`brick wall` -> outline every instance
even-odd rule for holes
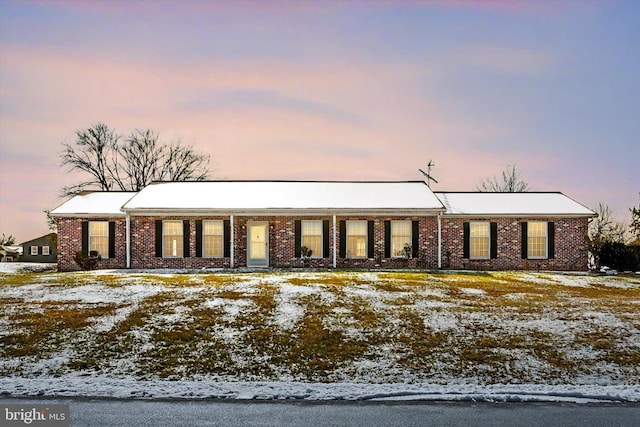
[[[448,218],[444,217],[442,221],[442,268],[488,270],[503,270],[507,269],[528,270],[572,270],[579,271],[587,269],[587,253],[584,246],[584,239],[586,235],[588,224],[588,218],[544,218],[545,221],[553,221],[555,225],[555,258],[538,260],[521,258],[521,222],[540,220],[542,218],[481,218],[472,220],[497,222],[497,258],[488,260],[470,260],[463,257],[463,223],[472,219]]]
[[[58,241],[57,239],[58,261],[58,271],[72,271],[81,269],[74,260],[75,253],[82,250],[82,222],[88,220],[80,218],[58,218],[57,223]],[[105,269],[126,268],[126,225],[124,218],[108,218],[91,218],[91,221],[111,221],[115,222],[115,258],[103,258],[99,261],[98,268]]]

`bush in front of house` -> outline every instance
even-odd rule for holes
[[[98,264],[102,257],[95,251],[90,251],[88,255],[85,252],[77,251],[74,257],[74,261],[84,270],[93,270],[97,268]]]

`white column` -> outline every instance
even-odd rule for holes
[[[126,241],[126,266],[127,268],[131,268],[130,240],[130,216],[128,212],[125,213],[126,227],[125,237]]]
[[[230,215],[230,268],[234,268],[234,262],[235,242],[234,233],[235,235],[234,226],[234,215]]]
[[[337,266],[337,241],[336,220],[336,216],[334,213],[333,218],[333,268],[335,269]]]
[[[438,263],[438,267],[440,270],[441,266],[441,259],[442,249],[441,228],[441,213],[438,213]]]

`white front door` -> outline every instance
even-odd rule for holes
[[[252,267],[266,267],[269,265],[268,228],[268,222],[248,222],[248,233],[247,237],[248,241],[247,266]]]

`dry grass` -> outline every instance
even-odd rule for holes
[[[539,274],[531,276],[514,273],[433,274],[418,272],[334,273],[276,273],[169,275],[78,274],[21,274],[0,276],[0,290],[12,290],[0,298],[0,374],[33,375],[32,364],[62,353],[69,358],[59,372],[97,372],[116,375],[133,374],[140,378],[209,378],[265,380],[288,378],[307,381],[433,380],[470,377],[486,382],[570,382],[584,375],[632,381],[640,374],[640,280],[613,279],[609,282],[584,278],[579,286],[561,284],[558,279]],[[119,290],[133,283],[146,283],[154,292],[140,299],[98,304],[23,299],[19,291],[25,284],[40,284],[60,293],[77,285],[97,284]],[[293,313],[290,327],[279,327],[279,310],[284,302]],[[293,293],[283,302],[278,282],[296,286],[301,293]],[[99,333],[92,329],[97,320],[115,318],[113,326]]]

